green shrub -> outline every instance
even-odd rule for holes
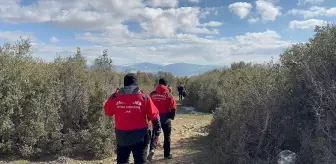
[[[193,106],[199,110],[207,112],[213,111],[218,107],[219,107],[222,102],[222,97],[223,91],[221,87],[222,72],[218,70],[216,70],[203,74],[199,76],[195,76],[188,79],[186,87],[187,92],[187,96],[183,101],[183,105]]]
[[[278,80],[281,75],[277,65],[256,65],[246,66],[239,68],[233,68],[223,71],[225,78],[221,82],[221,89],[223,90],[221,107],[215,112],[210,131],[211,138],[213,136],[212,145],[214,148],[214,159],[218,159],[217,163],[264,163],[258,158],[265,158],[274,163],[273,159],[267,159],[267,157],[274,156],[280,143],[281,137],[267,135],[280,128],[274,118],[277,114],[281,105],[279,101],[281,93]],[[278,127],[275,130],[268,127]]]
[[[87,68],[86,61],[81,55],[79,48],[73,57],[65,58],[58,58],[54,62],[48,63],[32,58],[29,51],[30,45],[29,41],[22,40],[13,45],[7,44],[0,47],[0,65],[2,69],[0,71],[0,104],[1,108],[0,117],[0,152],[1,156],[14,156],[18,155],[24,158],[39,157],[47,155],[65,155],[70,156],[77,155],[94,158],[101,158],[111,154],[114,150],[113,119],[105,117],[103,111],[103,103],[116,87],[120,77],[113,69],[112,64],[105,52],[101,57],[97,58],[92,70]]]
[[[336,25],[329,25],[315,28],[316,35],[310,41],[304,44],[297,44],[283,54],[281,58],[286,76],[287,87],[288,86],[285,104],[287,109],[291,110],[293,117],[292,123],[297,126],[292,133],[298,134],[297,138],[301,141],[301,145],[299,153],[299,161],[302,163],[334,163],[336,160],[336,139],[336,114],[336,98],[336,73]]]
[[[61,102],[61,96],[57,89],[58,81],[53,79],[53,75],[52,71],[48,71],[52,67],[38,60],[33,60],[29,55],[29,42],[22,40],[14,45],[5,44],[0,50],[1,66],[5,69],[1,69],[0,88],[1,120],[0,137],[1,141],[0,148],[0,154],[11,155],[20,155],[23,157],[30,157],[47,153],[52,153],[56,151],[60,148],[60,141],[61,135],[59,132],[61,125],[60,119],[58,112]]]
[[[210,129],[210,133],[213,159],[211,163],[276,163],[279,151],[286,150],[294,151],[298,156],[298,163],[312,164],[317,163],[334,163],[336,159],[335,143],[336,135],[336,111],[336,98],[336,28],[334,24],[321,27],[317,27],[315,36],[306,43],[294,45],[282,54],[279,64],[269,64],[255,65],[243,62],[233,63],[230,69],[213,71],[190,79],[187,87],[189,94],[184,103],[194,104],[198,107],[207,110],[215,109],[214,107],[219,106],[215,112]],[[207,102],[207,106],[203,106],[197,102]]]
[[[77,48],[77,52],[72,56],[65,58],[57,58],[52,62],[48,63],[31,57],[30,46],[29,40],[21,40],[14,44],[5,44],[0,47],[0,104],[1,108],[0,113],[0,156],[19,156],[23,158],[32,158],[50,155],[77,156],[88,158],[103,158],[111,155],[115,150],[115,140],[113,119],[105,116],[103,110],[103,106],[106,99],[114,92],[117,87],[122,87],[122,83],[124,74],[117,73],[113,65],[112,60],[108,57],[107,50],[104,50],[102,55],[95,59],[92,66],[88,68],[86,59],[82,56],[80,48]],[[175,83],[174,78],[171,73],[161,72],[157,74],[138,72],[140,88],[150,93],[154,88],[155,83],[159,77],[164,77],[168,78],[170,82]]]

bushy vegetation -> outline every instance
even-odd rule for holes
[[[81,55],[79,48],[74,56],[66,58],[59,58],[50,64],[30,57],[30,44],[28,40],[22,40],[14,44],[6,44],[0,47],[0,102],[1,106],[0,121],[0,152],[1,156],[13,156],[17,155],[26,158],[55,154],[70,156],[80,154],[91,157],[101,157],[111,154],[113,150],[114,141],[112,120],[103,116],[103,103],[114,88],[119,80],[119,76],[113,71],[112,63],[105,54],[95,60],[94,66],[92,70],[88,71],[85,59]]]
[[[64,58],[58,58],[49,63],[31,57],[30,46],[29,40],[21,40],[14,44],[5,44],[0,47],[0,150],[0,156],[19,156],[22,158],[28,158],[39,157],[49,155],[82,156],[90,158],[101,158],[112,154],[115,146],[114,140],[114,127],[112,119],[104,116],[103,111],[103,105],[105,100],[114,92],[116,88],[123,86],[123,74],[115,73],[112,63],[105,50],[101,56],[94,60],[93,64],[89,69],[86,59],[82,56],[79,47],[76,53],[70,57]],[[148,92],[152,91],[154,86],[155,80],[162,76],[169,77],[173,83],[175,78],[170,74],[162,72],[156,75],[138,72],[140,87]]]
[[[196,104],[196,107],[206,110],[216,109],[210,129],[211,144],[213,157],[211,163],[230,163],[234,164],[253,163],[277,163],[278,153],[282,150],[291,150],[297,154],[297,163],[308,164],[324,163],[326,164],[335,163],[336,159],[336,54],[336,25],[330,25],[322,27],[316,27],[315,36],[306,43],[297,44],[286,50],[282,55],[279,63],[253,64],[241,62],[232,64],[231,69],[215,70],[191,79],[187,87],[189,94],[184,103],[189,104]]]
[[[155,90],[156,85],[158,85],[158,82],[160,78],[164,78],[168,81],[168,85],[175,86],[176,84],[176,77],[174,77],[172,73],[168,72],[161,72],[161,71],[154,74],[155,73],[150,73],[142,72],[138,71],[137,74],[139,86],[142,90],[146,91],[146,93],[150,93],[154,90]]]
[[[112,61],[108,56],[106,49],[103,54],[94,60],[93,64],[89,69],[86,59],[82,56],[79,47],[73,56],[65,58],[57,58],[53,62],[49,63],[31,57],[30,46],[29,40],[21,40],[14,44],[5,44],[0,47],[0,104],[1,108],[0,115],[0,156],[19,156],[25,158],[38,157],[49,155],[82,156],[93,158],[101,158],[112,154],[115,146],[114,141],[114,130],[113,119],[103,116],[103,104],[107,97],[112,94],[117,87],[122,87],[124,74],[115,72]],[[175,85],[175,78],[171,73],[161,72],[155,74],[149,73],[137,72],[140,88],[150,93],[154,88],[155,83],[160,77],[164,77],[168,79],[171,85]]]
[[[224,73],[221,72],[221,70],[214,70],[198,76],[190,77],[186,83],[187,97],[186,96],[182,104],[189,106],[193,106],[199,110],[201,111],[208,112],[215,110],[222,102],[221,96],[222,92],[221,83],[224,78]]]

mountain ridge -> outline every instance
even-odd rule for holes
[[[155,73],[161,71],[166,72],[170,72],[175,76],[190,76],[200,74],[217,68],[221,68],[219,66],[211,65],[206,65],[194,64],[179,62],[181,63],[175,63],[164,65],[157,64],[146,62],[142,62],[144,63],[138,63],[127,65],[123,65],[125,66],[119,65],[115,66],[117,71],[120,72],[134,72],[138,71]]]

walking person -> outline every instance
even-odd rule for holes
[[[178,92],[179,96],[179,101],[181,101],[183,99],[184,87],[181,81],[180,83],[177,87]]]
[[[136,74],[131,73],[124,76],[124,87],[119,89],[118,93],[114,93],[107,101],[104,106],[104,111],[107,116],[115,116],[115,128],[117,147],[117,164],[123,164],[127,163],[131,152],[132,152],[135,164],[142,164],[146,163],[147,151],[151,136],[159,136],[161,130],[159,112],[149,96],[139,89]],[[148,119],[152,121],[153,127],[153,131],[152,135],[148,127]]]
[[[171,120],[174,120],[175,116],[176,108],[176,103],[175,99],[173,95],[169,93],[169,89],[167,87],[167,81],[162,78],[159,80],[159,84],[156,88],[150,95],[151,98],[153,102],[158,109],[160,114],[160,121],[164,136],[164,158],[166,159],[170,159],[172,158],[171,149],[171,127],[172,125]],[[152,136],[152,138],[150,146],[150,151],[147,159],[152,160],[156,147],[157,149],[158,136]]]

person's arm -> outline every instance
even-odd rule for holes
[[[154,104],[149,96],[145,96],[147,97],[146,100],[146,110],[148,118],[152,121],[153,127],[153,133],[157,136],[159,136],[161,132],[161,128],[159,112],[157,108]]]
[[[109,97],[104,106],[104,109],[105,115],[109,116],[113,116],[115,113],[115,100],[116,94],[114,93],[115,94],[111,94],[113,95]]]
[[[176,109],[177,107],[176,102],[174,96],[170,95],[172,96],[169,96],[169,102],[170,116],[171,119],[174,120],[176,113]]]

